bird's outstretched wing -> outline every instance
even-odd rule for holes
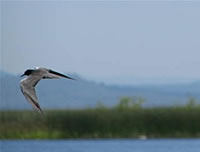
[[[49,70],[43,73],[44,77],[42,78],[67,78],[68,79],[75,80],[75,79],[65,75],[57,72],[50,69],[47,69]]]
[[[25,82],[21,82],[21,90],[24,95],[26,98],[32,105],[36,110],[40,112],[40,114],[44,114],[43,113],[38,102],[38,101],[35,91],[34,87],[32,86],[27,85]]]
[[[74,80],[74,78],[72,78],[63,74],[57,72],[52,70],[49,70],[49,73],[62,77]]]

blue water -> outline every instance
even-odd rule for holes
[[[141,140],[125,139],[122,139],[118,140],[0,140],[0,152],[200,152],[200,139],[155,139]]]

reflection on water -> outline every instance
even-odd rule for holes
[[[151,139],[145,140],[123,139],[117,139],[113,140],[109,139],[110,140],[0,140],[0,151],[3,152],[196,152],[200,151],[200,139]]]

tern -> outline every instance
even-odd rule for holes
[[[27,69],[21,77],[25,76],[26,75],[27,77],[21,80],[20,85],[21,90],[23,94],[25,97],[40,114],[44,114],[43,113],[40,107],[37,96],[36,97],[35,87],[40,80],[43,79],[52,79],[65,78],[69,79],[74,80],[74,79],[70,77],[52,70],[51,69],[43,68],[38,68],[38,67],[34,69]]]

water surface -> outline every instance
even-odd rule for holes
[[[110,139],[108,140],[0,140],[0,151],[3,152],[200,152],[200,139],[150,139],[146,140],[126,139]]]

